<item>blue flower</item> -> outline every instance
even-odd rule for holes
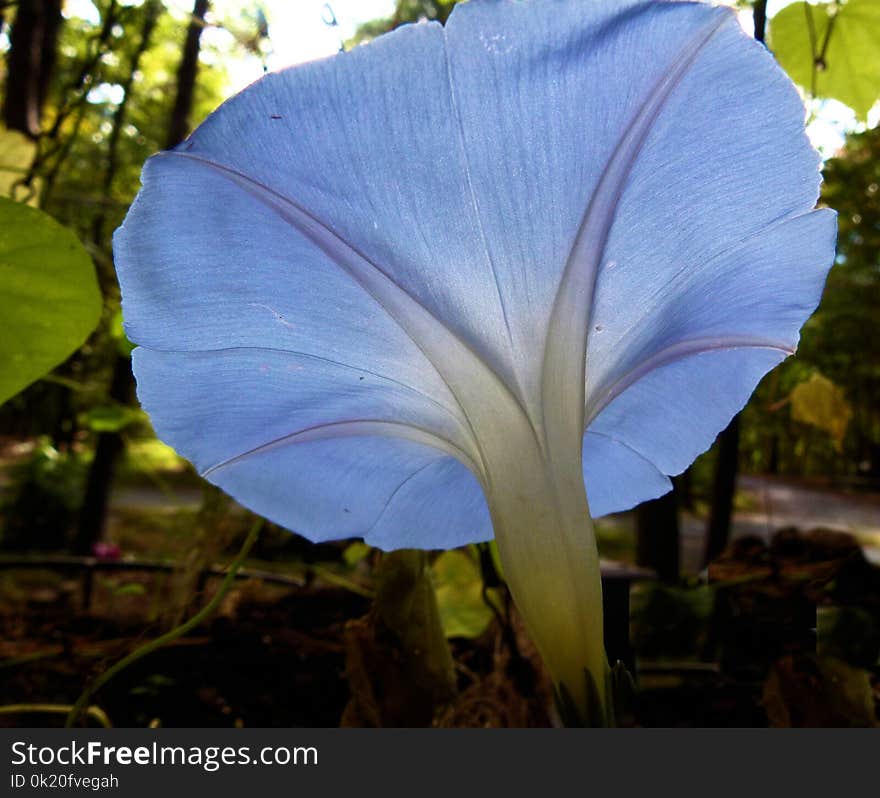
[[[160,435],[241,503],[314,541],[359,536],[381,548],[446,548],[496,537],[510,587],[551,672],[582,708],[588,705],[591,681],[602,699],[605,675],[598,562],[591,518],[661,495],[743,405],[762,376],[796,349],[799,328],[816,306],[834,253],[834,212],[816,209],[820,162],[803,133],[804,110],[794,88],[766,51],[742,32],[730,10],[686,2],[474,0],[456,8],[448,23],[406,26],[352,52],[267,76],[223,105],[184,144],[147,162],[141,192],[115,238],[115,252],[140,399]]]

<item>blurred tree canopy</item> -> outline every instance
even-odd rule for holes
[[[353,37],[345,44],[349,47],[368,41],[403,24],[419,22],[425,20],[434,20],[445,23],[454,6],[459,0],[398,0],[392,16],[371,21],[360,26]]]
[[[47,435],[54,446],[63,451],[75,445],[84,449],[91,464],[82,504],[80,549],[86,551],[100,532],[115,462],[122,449],[121,428],[142,421],[142,416],[127,411],[134,399],[128,348],[121,333],[119,295],[113,266],[111,237],[138,189],[142,164],[152,154],[179,141],[228,95],[228,62],[256,49],[266,27],[259,28],[257,10],[228,21],[210,13],[209,0],[195,0],[190,14],[159,0],[100,0],[62,5],[61,0],[32,0],[4,5],[0,43],[0,83],[3,87],[3,123],[0,127],[0,188],[7,197],[38,206],[75,233],[96,264],[103,300],[102,322],[83,347],[46,379],[38,382],[6,403],[0,411],[0,434]],[[201,36],[206,29],[226,35]]]
[[[819,308],[803,329],[797,356],[787,361],[762,384],[748,408],[747,454],[751,467],[779,472],[874,477],[880,475],[880,320],[877,310],[880,305],[880,128],[848,135],[845,147],[825,164],[822,202],[838,211],[838,252],[835,267],[831,270]],[[788,398],[793,390],[819,373],[837,386],[852,408],[852,417],[838,451],[832,436],[791,420]]]

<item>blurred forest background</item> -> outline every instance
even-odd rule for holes
[[[272,4],[203,0],[0,0],[0,196],[0,264],[13,257],[17,223],[9,201],[39,209],[75,235],[94,263],[101,300],[100,319],[81,347],[0,405],[0,717],[0,723],[55,724],[92,677],[138,645],[192,616],[218,589],[220,575],[253,523],[249,514],[202,480],[155,436],[136,402],[110,242],[138,188],[144,159],[179,142],[242,83],[243,66],[271,65],[274,38]],[[880,607],[880,434],[880,0],[779,3],[738,3],[744,25],[767,43],[803,92],[812,134],[825,159],[822,202],[839,211],[839,251],[820,308],[805,327],[799,352],[766,378],[742,413],[665,497],[599,523],[600,547],[608,562],[606,587],[609,645],[636,672],[640,698],[633,722],[760,725],[876,724]],[[121,675],[100,693],[98,715],[124,725],[542,725],[552,721],[545,679],[514,614],[490,545],[432,556],[410,553],[383,558],[360,543],[313,546],[267,523],[234,589],[225,595],[218,614]],[[398,0],[387,17],[348,24],[333,3],[312,3],[315,21],[350,48],[402,23],[449,16],[452,0]],[[12,293],[0,287],[5,326],[17,323]],[[432,595],[417,619],[406,600],[420,590]]]

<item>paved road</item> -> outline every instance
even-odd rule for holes
[[[768,540],[780,528],[790,526],[805,530],[821,527],[853,534],[863,543],[867,557],[880,564],[880,496],[873,494],[847,493],[840,491],[825,490],[777,478],[750,476],[740,476],[738,488],[750,497],[753,510],[737,513],[733,519],[732,538],[755,535]],[[682,526],[682,563],[685,570],[695,571],[700,561],[705,531],[705,520],[690,517],[684,519]]]

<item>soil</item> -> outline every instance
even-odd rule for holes
[[[232,594],[236,605],[199,630],[124,670],[99,693],[98,702],[116,726],[228,727],[233,726],[288,727],[337,726],[348,699],[342,636],[345,622],[366,612],[369,602],[349,592],[330,588],[302,589],[271,602]],[[134,618],[121,621],[47,605],[21,614],[0,616],[0,657],[0,704],[45,703],[70,704],[78,697],[86,680],[159,631]],[[62,725],[62,715],[0,715],[0,725]]]

